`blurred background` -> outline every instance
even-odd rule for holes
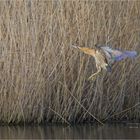
[[[0,121],[6,123],[12,123],[31,122],[38,123],[46,121],[47,122],[59,122],[63,123],[74,122],[72,123],[91,121],[95,121],[94,116],[103,121],[119,121],[123,120],[134,121],[139,120],[140,114],[140,56],[132,60],[128,59],[115,64],[112,69],[111,73],[104,72],[91,82],[86,80],[90,75],[96,71],[94,59],[70,47],[72,44],[91,48],[96,44],[103,44],[124,50],[135,50],[140,52],[140,1],[134,1],[70,1],[60,0],[56,1],[30,0],[9,0],[5,1],[0,1],[0,86]]]

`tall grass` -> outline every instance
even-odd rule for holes
[[[119,120],[123,119],[132,120],[138,120],[140,116],[139,106],[140,98],[140,56],[132,60],[126,60],[115,64],[111,73],[104,72],[100,75],[92,82],[87,81],[87,79],[92,73],[96,71],[94,59],[75,50],[70,47],[71,44],[75,44],[92,48],[96,44],[106,44],[123,49],[140,51],[140,1],[65,1],[61,0],[57,1],[29,0],[4,0],[0,2],[0,121],[8,123],[33,122],[39,122],[43,121],[52,122],[72,122],[95,121],[95,117],[102,121],[112,119]]]

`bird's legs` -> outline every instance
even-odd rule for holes
[[[89,80],[93,80],[95,76],[101,72],[101,67],[97,67],[97,72],[91,75],[88,79]]]

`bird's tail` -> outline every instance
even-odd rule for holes
[[[129,58],[133,58],[137,56],[137,52],[135,51],[125,51],[123,52],[122,53],[122,54],[116,57],[115,58],[116,61],[119,61],[128,57]]]

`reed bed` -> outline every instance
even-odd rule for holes
[[[110,45],[115,48],[140,51],[140,1],[66,1],[60,0],[56,1],[34,0],[4,0],[0,2],[0,122],[11,123],[32,122],[36,123],[45,122],[78,123],[80,122],[101,120],[102,122],[110,120],[139,120],[140,116],[140,56],[132,60],[128,59],[113,65],[113,69],[111,73],[104,72],[91,82],[86,80],[92,73],[96,71],[94,59],[71,48],[71,44],[85,46],[91,48],[96,44],[103,44]]]

